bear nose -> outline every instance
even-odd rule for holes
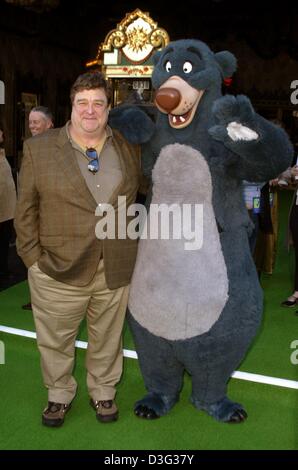
[[[156,92],[155,97],[155,99],[157,106],[169,113],[173,110],[179,105],[181,98],[180,92],[177,89],[164,87],[165,88],[161,88]]]

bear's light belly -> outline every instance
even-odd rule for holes
[[[212,204],[212,184],[209,168],[203,156],[197,151],[190,147],[178,144],[163,147],[153,170],[153,195],[144,238],[140,240],[136,265],[131,284],[129,303],[130,312],[139,323],[153,334],[172,340],[181,340],[193,337],[209,331],[219,317],[228,299],[228,278]],[[174,209],[174,219],[168,224],[170,210],[164,209]],[[158,207],[162,216],[156,217]],[[157,239],[152,239],[152,235],[160,234]]]

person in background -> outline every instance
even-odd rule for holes
[[[274,269],[277,251],[278,231],[278,195],[274,183],[275,179],[264,185],[261,190],[261,200],[259,218],[259,228],[257,240],[254,252],[254,259],[259,276],[260,278],[262,273],[268,274],[272,274]]]
[[[13,227],[13,221],[15,213],[16,199],[16,189],[10,165],[6,158],[4,146],[4,133],[2,124],[0,122],[0,282],[1,284],[11,276],[8,265],[9,245]]]
[[[76,394],[77,384],[73,375],[75,356],[75,342],[81,321],[87,316],[88,344],[86,360],[87,374],[87,385],[91,403],[100,422],[106,423],[118,420],[118,409],[115,402],[116,386],[122,374],[122,330],[127,306],[129,287],[137,253],[137,241],[119,236],[101,239],[96,236],[95,229],[98,222],[97,209],[101,204],[110,203],[118,216],[118,195],[125,197],[127,210],[135,202],[140,180],[140,147],[131,144],[117,131],[107,125],[112,90],[100,72],[88,72],[78,77],[71,90],[72,113],[71,120],[63,128],[51,130],[28,140],[24,144],[24,156],[20,174],[19,194],[15,222],[18,253],[28,268],[28,277],[44,382],[48,392],[48,403],[42,414],[42,424],[54,427],[61,426]],[[124,216],[125,230],[130,219]]]
[[[29,116],[29,128],[32,136],[35,136],[41,134],[50,129],[54,127],[53,118],[52,112],[50,111],[48,107],[42,106],[38,106],[31,109]],[[32,310],[31,300],[27,304],[22,305],[22,309],[27,310]]]
[[[278,231],[278,200],[279,198],[277,188],[279,186],[277,178],[270,181],[263,186],[261,190],[261,208],[259,216],[259,230],[254,255],[255,263],[260,277],[261,273],[272,274],[274,269],[277,253]],[[284,124],[280,119],[275,118],[270,121],[280,127],[286,130]]]
[[[29,116],[29,128],[32,136],[38,135],[54,127],[53,120],[53,116],[51,112],[48,107],[42,106],[38,106],[31,109]]]
[[[277,181],[280,187],[287,189],[294,190],[293,202],[290,210],[289,219],[289,241],[291,245],[293,245],[295,253],[295,265],[294,284],[293,293],[285,300],[280,304],[284,307],[294,307],[298,305],[298,166],[297,164],[287,170],[280,175]]]
[[[261,190],[265,183],[259,182],[250,182],[243,180],[243,194],[246,207],[251,220],[253,224],[253,228],[249,236],[249,243],[251,252],[253,255],[255,248],[258,234],[259,226],[259,215],[261,208]]]

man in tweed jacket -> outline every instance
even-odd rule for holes
[[[122,373],[122,349],[121,334],[126,310],[129,284],[136,257],[137,240],[123,239],[98,239],[95,234],[95,226],[100,218],[95,215],[96,207],[109,202],[113,207],[117,218],[118,196],[125,196],[127,207],[135,201],[140,179],[139,148],[135,145],[129,144],[119,132],[110,128],[107,124],[111,94],[108,84],[99,72],[85,73],[78,78],[71,89],[72,111],[71,120],[63,128],[50,130],[25,142],[23,161],[20,176],[19,195],[16,214],[17,250],[29,270],[28,277],[44,382],[48,390],[48,404],[42,415],[43,425],[60,427],[76,393],[77,385],[72,373],[74,364],[75,339],[81,322],[86,314],[88,329],[88,345],[86,361],[88,390],[90,395],[90,403],[95,410],[97,419],[102,422],[115,421],[118,417],[118,410],[114,399],[116,391],[115,387]]]

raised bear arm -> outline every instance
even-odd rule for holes
[[[229,166],[229,172],[240,179],[244,179],[252,181],[267,181],[275,177],[279,174],[291,164],[293,157],[293,148],[285,131],[281,128],[266,120],[255,112],[248,98],[242,95],[236,96],[227,95],[216,100],[213,106],[213,112],[216,124],[208,130],[213,139],[222,142],[224,146],[232,152],[227,158],[226,165]]]

